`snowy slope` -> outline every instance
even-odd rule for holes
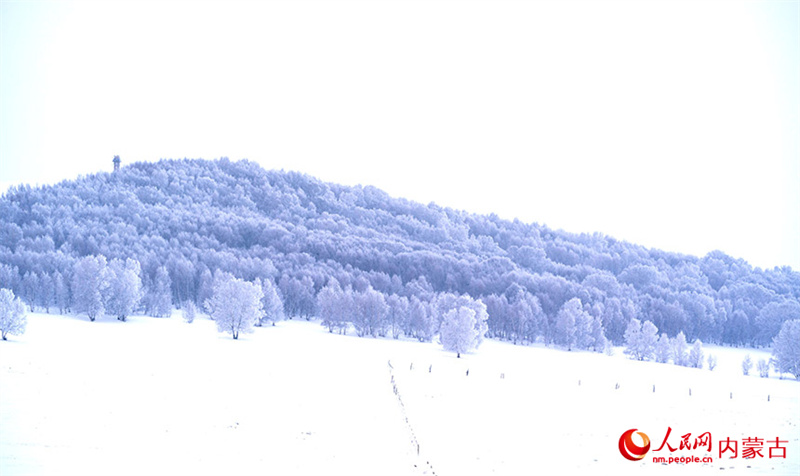
[[[213,322],[202,316],[190,325],[178,318],[156,319],[135,316],[125,324],[109,319],[92,323],[78,317],[32,314],[26,334],[0,343],[0,474],[411,474],[720,474],[721,469],[750,474],[800,474],[800,384],[795,381],[741,376],[740,361],[748,351],[755,361],[769,356],[760,351],[718,348],[719,366],[714,372],[626,360],[619,351],[613,357],[486,341],[479,351],[459,359],[434,344],[332,335],[316,323],[288,321],[241,336],[239,342],[216,332]],[[655,450],[671,425],[673,446],[684,433],[711,432],[714,440],[713,464],[665,465],[651,462],[652,451],[640,463],[623,459],[616,446],[622,432],[634,427],[649,434]],[[717,439],[752,437],[787,440],[787,459],[717,460]]]

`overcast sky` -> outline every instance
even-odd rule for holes
[[[800,271],[800,2],[764,2],[446,2],[442,1],[278,2],[3,2],[0,37],[0,185],[49,183],[111,168],[111,158],[119,153],[124,163],[182,157],[250,159],[270,168],[302,171],[333,183],[375,185],[394,196],[543,224],[573,232],[599,232],[642,245],[701,256],[716,248],[761,267],[789,265]]]

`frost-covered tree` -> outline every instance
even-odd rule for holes
[[[658,329],[651,321],[645,321],[642,325],[638,319],[631,319],[625,333],[625,339],[626,347],[624,352],[632,358],[636,360],[648,360],[653,358],[658,337]]]
[[[27,321],[25,306],[21,299],[15,297],[12,291],[8,289],[0,289],[0,335],[3,340],[7,340],[7,334],[20,335],[25,332]]]
[[[478,332],[475,328],[475,311],[469,307],[464,306],[450,310],[444,315],[440,332],[440,340],[445,350],[456,352],[459,359],[462,352],[466,352],[477,347],[477,336]]]
[[[575,347],[578,341],[578,336],[577,321],[583,312],[581,301],[577,298],[573,298],[566,302],[558,313],[556,320],[554,338],[555,343],[570,350]]]
[[[80,313],[86,313],[91,322],[104,313],[105,309],[103,296],[109,284],[106,257],[101,256],[87,256],[78,261],[74,267],[72,286],[72,292],[75,310]]]
[[[274,327],[276,322],[284,319],[284,312],[283,303],[278,293],[278,289],[274,282],[269,278],[262,280],[257,278],[255,283],[261,287],[263,296],[262,301],[262,307],[264,311],[263,317],[255,324],[260,327],[270,321]]]
[[[369,335],[375,337],[379,335],[385,335],[385,321],[388,310],[385,300],[384,295],[370,287],[362,293],[356,293],[354,296],[354,316],[353,323],[356,329],[357,334],[361,337]]]
[[[39,294],[38,292],[39,305],[43,308],[46,313],[50,313],[50,307],[54,304],[55,298],[55,289],[53,279],[49,273],[42,273],[39,278]]]
[[[263,315],[262,304],[262,290],[258,285],[229,276],[216,280],[213,295],[206,307],[210,310],[219,332],[229,332],[234,339],[238,339],[239,334],[252,332],[254,324]]]
[[[352,312],[353,305],[352,298],[352,289],[342,290],[339,283],[336,279],[331,279],[328,284],[317,294],[317,306],[322,323],[332,333],[337,330],[341,335],[345,333],[349,323]]]
[[[423,302],[415,296],[412,296],[409,301],[409,309],[408,313],[407,328],[403,331],[407,336],[411,336],[417,339],[421,342],[430,342],[435,332],[434,328],[436,321],[435,315],[436,311],[434,306],[431,306]]]
[[[398,339],[402,332],[405,319],[408,313],[409,301],[407,297],[395,294],[391,294],[385,299],[388,307],[387,322],[388,330],[394,339]]]
[[[141,277],[141,270],[139,261],[129,258],[125,261],[114,259],[108,265],[108,278],[109,284],[106,290],[106,296],[105,307],[107,312],[116,316],[118,320],[125,322],[127,318],[136,308],[143,295]]]
[[[689,365],[688,352],[688,346],[684,332],[679,332],[677,336],[672,341],[672,357],[674,365],[685,366]]]
[[[759,331],[755,338],[757,344],[766,345],[772,341],[774,337],[778,334],[784,322],[790,320],[800,319],[800,302],[793,300],[787,300],[779,302],[771,302],[762,308],[759,312],[756,321],[757,327]]]
[[[717,359],[715,355],[709,354],[707,360],[708,367],[710,371],[716,370],[715,369],[717,365]]]
[[[661,363],[666,363],[669,361],[671,353],[671,343],[669,338],[666,333],[662,333],[657,343],[656,344],[654,354],[656,362]]]
[[[35,312],[40,300],[39,296],[40,292],[40,283],[38,274],[34,272],[26,272],[23,278],[22,283],[23,299],[29,306],[31,312]]]
[[[702,347],[702,342],[698,339],[696,339],[693,344],[689,352],[688,363],[690,367],[701,369],[703,367],[704,355]]]
[[[196,315],[196,307],[193,301],[186,301],[183,305],[182,309],[182,313],[184,320],[188,323],[192,323]]]
[[[761,378],[768,378],[769,376],[769,363],[764,359],[759,359],[758,363],[756,365],[757,370]]]
[[[591,348],[594,342],[594,339],[592,335],[592,316],[583,310],[575,315],[576,342],[575,344],[576,348],[584,350]]]
[[[213,275],[209,269],[205,268],[200,275],[197,290],[197,304],[202,308],[205,302],[211,299],[213,295],[213,288],[214,282]]]
[[[168,272],[165,266],[160,266],[156,272],[149,298],[150,315],[154,317],[170,317],[172,310],[172,303],[171,280]]]
[[[658,329],[653,322],[647,320],[642,325],[641,340],[642,352],[646,357],[647,360],[652,359],[658,338]]]
[[[56,272],[53,279],[54,283],[55,302],[60,314],[64,314],[69,311],[70,303],[70,298],[69,287],[65,278],[60,272]]]
[[[778,334],[773,340],[773,357],[775,362],[776,370],[782,373],[790,373],[800,380],[800,320],[793,319],[783,323]]]
[[[640,358],[639,347],[639,343],[641,340],[641,321],[635,318],[634,318],[629,321],[626,329],[624,333],[625,348],[622,352],[636,360],[644,360]]]
[[[743,360],[742,363],[742,367],[743,375],[748,376],[753,365],[752,360],[749,354],[747,354]]]
[[[591,348],[596,352],[603,352],[610,345],[610,341],[606,338],[604,329],[600,317],[594,316],[591,321]]]

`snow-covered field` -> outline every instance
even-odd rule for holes
[[[483,475],[488,474],[699,474],[800,474],[800,382],[741,376],[741,359],[749,352],[754,362],[770,356],[764,351],[707,347],[720,361],[714,372],[625,359],[620,348],[613,357],[486,341],[477,352],[457,358],[434,344],[332,335],[315,322],[287,321],[241,336],[238,341],[216,331],[214,323],[201,316],[189,325],[177,317],[161,319],[134,316],[125,324],[110,318],[93,323],[81,317],[31,314],[26,334],[0,343],[0,475],[25,474],[113,475],[118,474],[262,475],[305,474],[379,475],[388,474]],[[652,456],[671,456],[666,449],[655,453],[669,426],[673,430],[668,442],[676,448],[683,434],[711,432],[714,451],[677,451],[673,455],[713,456],[713,463],[653,464]],[[649,435],[653,448],[642,461],[624,460],[617,447],[621,434],[632,427]],[[752,437],[763,438],[763,458],[741,459],[742,439]],[[741,453],[737,459],[717,458],[719,439],[738,439]],[[767,439],[785,442],[786,458],[769,458]]]

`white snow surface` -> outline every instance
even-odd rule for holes
[[[0,475],[36,475],[371,475],[674,474],[800,474],[800,381],[772,376],[768,379],[741,375],[741,359],[749,352],[754,362],[770,356],[767,351],[706,346],[705,352],[717,355],[719,362],[715,372],[626,359],[619,348],[613,356],[487,341],[476,351],[458,358],[434,344],[329,334],[318,322],[285,321],[233,339],[217,332],[213,322],[201,314],[189,325],[176,314],[164,320],[133,315],[125,324],[108,317],[93,323],[84,317],[29,314],[27,332],[0,343]],[[713,451],[676,452],[672,455],[713,456],[713,463],[653,464],[651,456],[671,456],[667,451],[655,452],[669,427],[673,428],[669,441],[675,447],[684,433],[712,432]],[[718,459],[718,441],[727,437],[739,440],[749,437],[786,440],[786,458],[768,458],[767,443],[760,459]],[[621,433],[633,427],[650,435],[652,449],[642,461],[624,460],[617,447]]]

